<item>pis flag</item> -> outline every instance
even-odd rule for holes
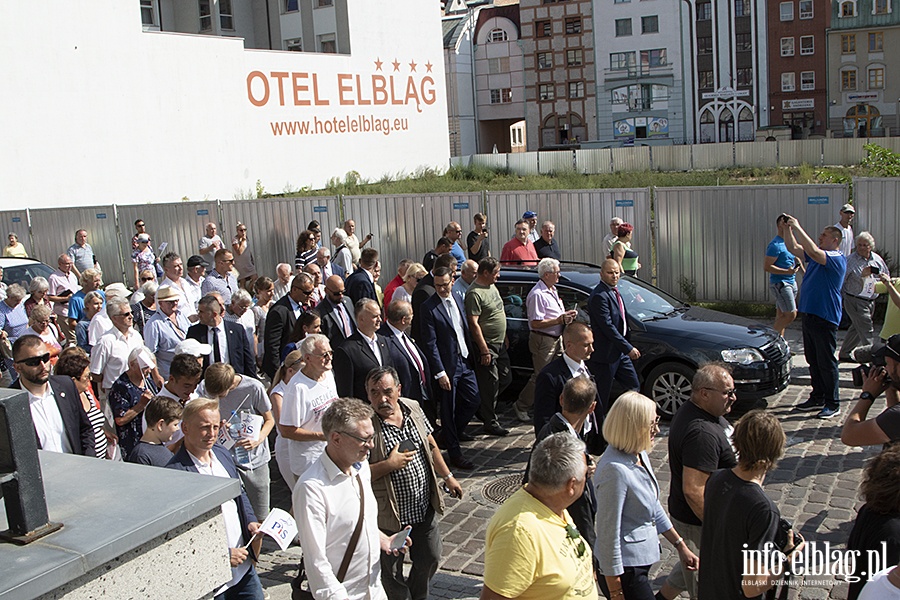
[[[290,514],[283,510],[277,508],[273,508],[260,527],[259,532],[266,534],[273,538],[280,547],[282,551],[286,550],[290,544],[296,537],[298,533],[298,528],[295,520]]]

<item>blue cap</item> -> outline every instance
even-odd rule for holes
[[[524,213],[522,217],[523,219],[527,219],[536,218],[538,215],[534,212],[529,210]]]

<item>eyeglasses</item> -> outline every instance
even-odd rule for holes
[[[704,387],[700,389],[702,389],[719,392],[725,396],[732,397],[736,396],[736,389],[732,388],[727,390],[719,390],[715,388]]]
[[[127,312],[129,313],[122,313],[118,315],[113,315],[113,317],[118,316],[116,317],[129,318],[133,318],[133,313],[131,312]]]
[[[135,226],[138,227],[143,227],[146,225],[143,223],[139,223]]]
[[[343,296],[345,292],[345,290],[328,290],[328,292],[336,296]]]
[[[241,232],[246,231],[247,231],[247,228],[238,228],[237,231]]]
[[[216,262],[229,263],[233,263],[234,261],[233,257],[232,259],[219,258]]]
[[[334,353],[333,351],[326,351],[320,354],[315,353],[311,353],[313,357],[314,356],[325,359],[330,359],[333,357]]]
[[[16,361],[14,361],[18,364],[24,364],[29,367],[37,367],[43,364],[49,363],[50,359],[50,353],[45,353],[45,354]]]
[[[354,434],[344,431],[339,431],[339,433],[346,435],[358,441],[364,445],[368,445],[372,443],[375,439],[375,435],[370,436],[366,438],[362,438]]]
[[[575,544],[577,555],[579,558],[583,557],[586,551],[585,543],[578,530],[574,525],[567,523],[566,526],[566,533],[567,539],[571,540],[573,544]]]
[[[153,277],[142,277],[141,276],[140,281],[145,282],[153,281],[156,279]]]
[[[301,288],[296,288],[299,292],[305,296],[311,296],[314,290],[310,290],[308,291]]]

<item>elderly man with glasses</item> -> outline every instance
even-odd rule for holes
[[[157,305],[155,314],[145,324],[143,333],[146,347],[156,356],[158,368],[163,379],[169,379],[169,368],[175,356],[175,351],[179,344],[185,340],[190,323],[180,309],[184,297],[175,289],[166,284],[158,288],[156,296]]]
[[[92,350],[90,369],[94,381],[100,383],[102,391],[107,392],[111,389],[113,384],[128,368],[128,360],[133,350],[144,347],[143,337],[133,327],[133,317],[132,310],[127,301],[121,298],[114,298],[107,301],[107,315],[114,325],[111,329],[101,336]],[[151,371],[153,380],[157,390],[163,386],[164,382],[154,364]]]

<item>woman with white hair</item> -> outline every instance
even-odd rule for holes
[[[111,386],[108,396],[108,400],[113,416],[122,453],[127,456],[139,441],[143,434],[141,414],[157,392],[149,374],[156,366],[155,358],[145,347],[141,346],[132,350],[128,358],[128,368]]]
[[[29,317],[29,327],[24,331],[22,335],[36,335],[45,343],[50,353],[51,366],[55,365],[62,348],[61,342],[65,340],[61,335],[57,327],[51,322],[51,309],[45,305],[38,305],[33,308]]]
[[[683,566],[689,570],[697,570],[700,562],[671,524],[659,500],[659,484],[649,462],[648,452],[659,429],[655,403],[645,396],[636,392],[626,392],[614,402],[605,419],[601,432],[609,444],[599,461],[593,479],[597,503],[601,507],[596,516],[595,527],[597,536],[594,549],[599,565],[598,582],[609,600],[652,600],[654,596],[648,576],[651,566],[660,559],[659,534],[663,535],[676,549]]]
[[[156,299],[156,295],[159,286],[154,278],[141,284],[140,288],[131,298],[132,302],[131,306],[133,314],[133,325],[137,331],[143,335],[145,325],[156,313],[157,306]]]
[[[22,301],[27,294],[25,289],[20,284],[12,284],[8,286],[6,299],[0,302],[0,338],[7,340],[10,346],[21,336],[28,326],[28,318]],[[10,374],[13,374],[13,362],[10,349],[10,357],[4,359],[6,365]]]
[[[878,295],[874,290],[880,273],[889,273],[888,267],[882,257],[875,252],[875,240],[869,232],[862,232],[856,238],[855,250],[848,256],[846,273],[841,292],[843,311],[849,316],[851,323],[839,351],[839,361],[853,361],[852,352],[858,346],[870,346],[875,341],[873,319],[875,300]]]
[[[24,307],[27,315],[30,317],[33,310],[36,306],[45,306],[51,309],[52,314],[53,303],[47,298],[49,289],[49,283],[47,279],[41,276],[35,276],[29,284],[29,297],[25,300]]]
[[[334,229],[331,235],[331,242],[335,249],[332,258],[332,262],[343,268],[348,276],[353,273],[353,269],[352,254],[350,248],[346,245],[348,237],[346,231],[339,227]]]

